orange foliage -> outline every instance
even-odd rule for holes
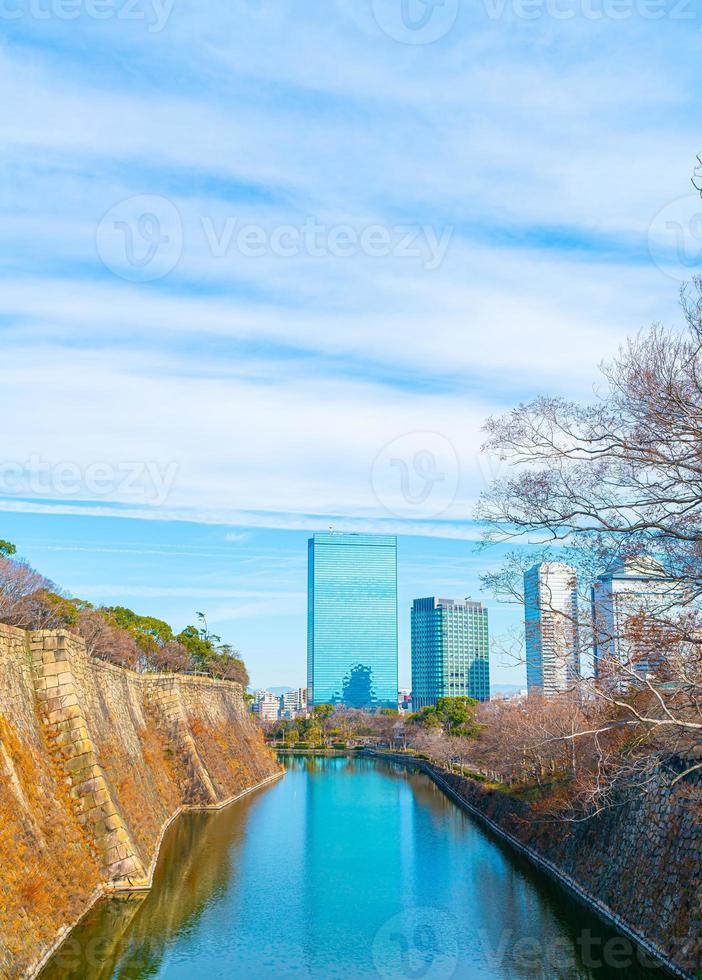
[[[0,715],[0,741],[11,761],[20,789],[18,794],[7,777],[0,780],[0,892],[3,897],[0,907],[0,932],[6,952],[6,963],[0,962],[0,974],[4,965],[10,975],[18,975],[53,939],[59,928],[71,921],[82,912],[86,898],[100,882],[98,865],[86,842],[84,829],[77,820],[76,802],[71,796],[64,774],[56,771],[54,759],[47,746],[37,741],[34,745],[21,739],[9,721]]]

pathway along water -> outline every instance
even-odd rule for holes
[[[179,818],[166,835],[152,891],[146,896],[105,900],[91,911],[42,971],[41,980],[91,980],[159,978],[190,980],[225,978],[409,978],[413,980],[551,978],[665,978],[665,972],[642,965],[629,940],[617,935],[453,804],[425,775],[372,759],[289,756],[285,779],[217,813],[190,813]]]

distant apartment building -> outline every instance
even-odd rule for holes
[[[285,692],[280,696],[280,715],[284,718],[294,718],[299,709],[299,698],[298,691],[294,690],[295,691]]]
[[[297,688],[299,689],[283,693],[280,697],[280,709],[281,717],[291,719],[307,715],[307,692],[306,688]]]
[[[650,649],[647,637],[654,620],[667,621],[684,603],[684,591],[678,581],[669,577],[662,565],[652,558],[642,556],[627,558],[615,563],[596,579],[591,591],[594,640],[595,675],[599,677],[615,668],[617,662],[628,665],[636,674],[644,677],[660,662],[656,653]]]
[[[275,695],[267,691],[262,692],[257,692],[257,703],[256,704],[257,712],[261,720],[268,721],[275,721],[279,718],[280,712],[280,699]]]
[[[314,534],[308,545],[308,694],[310,707],[321,704],[340,704],[353,708],[376,709],[397,707],[398,672],[397,601],[397,544],[395,536],[331,532]]]
[[[411,617],[412,705],[415,711],[436,703],[439,698],[466,696],[485,702],[490,698],[488,612],[481,602],[428,597],[414,600]]]
[[[258,713],[258,707],[260,702],[262,698],[271,693],[264,689],[257,689],[253,694],[253,699],[251,703],[251,709],[254,713]]]
[[[575,570],[569,565],[557,562],[543,562],[533,566],[524,574],[527,687],[529,691],[539,691],[546,697],[551,697],[571,687],[580,674],[580,656],[578,622],[577,579]]]

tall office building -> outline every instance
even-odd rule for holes
[[[414,711],[435,704],[439,697],[467,696],[484,702],[490,698],[488,612],[482,603],[469,600],[461,601],[430,597],[414,600],[411,617],[412,701]]]
[[[685,604],[685,591],[680,582],[669,577],[659,562],[645,556],[627,558],[615,563],[596,579],[591,591],[594,638],[595,673],[599,678],[605,671],[605,663],[609,673],[616,662],[625,663],[643,677],[660,662],[660,651],[649,649],[647,622],[658,620],[665,622],[676,616]],[[649,644],[656,647],[655,639]]]
[[[397,604],[397,545],[395,536],[329,532],[315,534],[308,542],[308,694],[310,706],[328,703],[368,709],[397,708],[398,675]]]
[[[547,698],[570,688],[580,673],[577,588],[576,572],[571,566],[556,562],[542,562],[529,569],[524,576],[525,598],[525,628],[527,675],[527,686],[530,691],[538,690]]]

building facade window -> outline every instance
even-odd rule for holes
[[[482,603],[469,600],[461,601],[429,597],[413,601],[411,622],[412,676],[412,698],[414,710],[433,705],[441,697],[470,697],[483,702],[490,699],[489,663],[489,635],[488,612]]]
[[[308,544],[308,687],[310,704],[342,704],[349,707],[370,709],[397,708],[398,674],[397,591],[397,545],[395,536],[327,532],[313,535]]]

